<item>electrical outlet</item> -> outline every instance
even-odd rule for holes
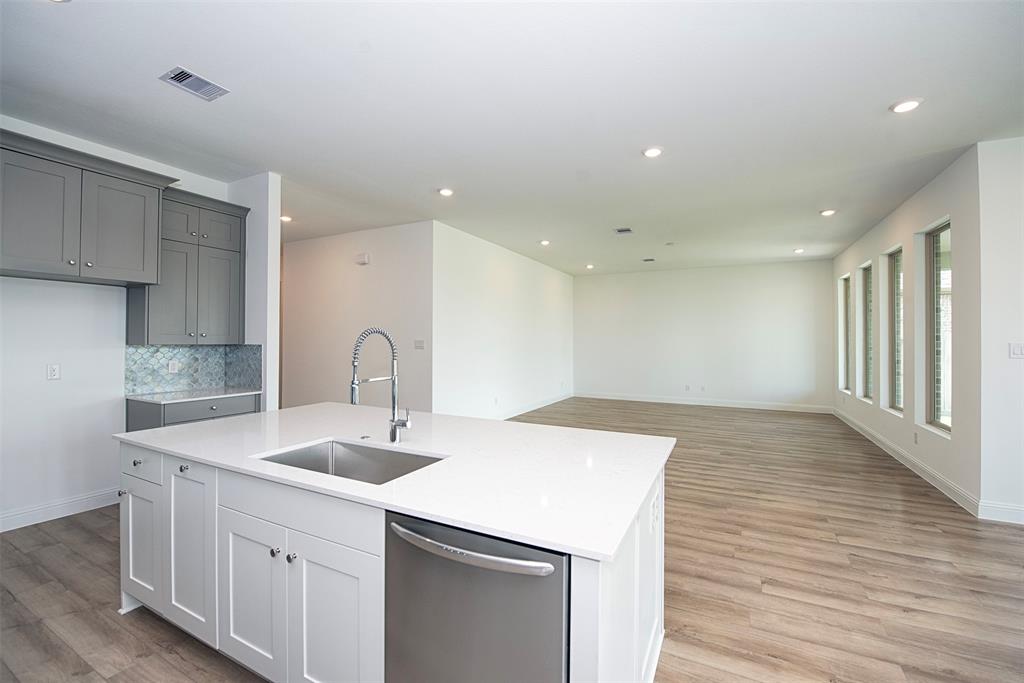
[[[1016,342],[1018,343],[1009,343],[1009,358],[1014,359],[1024,359],[1024,343]]]
[[[177,374],[180,370],[180,361],[176,360],[170,360],[168,363],[168,374]]]
[[[705,392],[706,391],[706,387],[705,385],[701,385],[701,389],[700,390],[701,392]]]
[[[914,433],[913,440],[915,445],[919,444],[918,443],[918,433],[916,430]]]
[[[685,388],[686,391],[690,391],[690,385],[686,383]]]
[[[48,364],[46,367],[46,376],[47,380],[61,380],[61,364]]]

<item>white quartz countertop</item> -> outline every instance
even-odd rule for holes
[[[114,435],[122,442],[357,502],[545,548],[599,560],[611,560],[676,442],[673,438],[589,430],[412,412],[412,428],[402,432],[402,444],[388,443],[389,409],[333,403],[318,404]],[[440,457],[440,461],[389,482],[376,485],[263,461],[259,458],[329,439]]]
[[[214,398],[223,398],[258,394],[262,393],[262,389],[247,387],[219,387],[211,388],[151,393],[144,394],[126,395],[125,399],[151,403],[164,404],[183,402]]]

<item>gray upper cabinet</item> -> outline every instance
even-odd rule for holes
[[[127,340],[129,344],[241,344],[244,336],[244,230],[247,208],[169,188],[163,195],[160,281],[158,285],[129,288]]]
[[[2,234],[0,238],[0,274],[51,279],[75,280],[103,284],[156,283],[159,272],[161,191],[175,179],[6,131],[0,131]]]
[[[6,271],[19,271],[71,276],[79,276],[80,215],[82,170],[70,166],[8,150],[3,148],[0,152],[2,200],[2,230],[0,234],[0,268]]]
[[[162,205],[161,226],[161,238],[191,244],[197,244],[199,239],[199,214],[200,210],[196,207],[170,200],[165,197]]]
[[[199,247],[163,239],[161,251],[161,282],[159,286],[148,287],[148,344],[191,344],[197,341]],[[142,293],[130,289],[130,293]]]
[[[85,277],[137,283],[154,283],[158,282],[160,242],[160,189],[92,172],[84,171],[82,178],[81,244],[81,274]]]
[[[241,247],[242,235],[242,218],[236,215],[232,215],[201,208],[199,217],[200,233],[199,244],[206,246],[235,251],[239,251]]]
[[[200,246],[199,251],[198,298],[198,331],[200,344],[238,344],[242,342],[241,321],[241,260],[238,252]]]

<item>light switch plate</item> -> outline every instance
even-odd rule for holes
[[[1024,359],[1024,343],[1020,342],[1011,342],[1009,345],[1009,357],[1012,359]]]
[[[175,359],[168,362],[168,374],[177,374],[180,370],[180,361]]]
[[[419,350],[425,350],[425,340],[419,339],[414,339],[414,349]]]
[[[46,376],[47,380],[61,380],[61,368],[60,364],[48,364],[46,367]]]

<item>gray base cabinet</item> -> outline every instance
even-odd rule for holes
[[[249,413],[259,412],[261,401],[260,393],[251,395],[229,396],[182,401],[163,404],[126,398],[126,431],[135,431]]]
[[[161,273],[159,284],[143,288],[129,288],[127,342],[134,345],[151,344],[241,344],[244,337],[244,224],[248,209],[172,189],[165,191],[162,212],[163,238],[160,243]]]
[[[149,284],[158,282],[160,250],[160,206],[162,190],[175,179],[126,166],[5,131],[0,131],[0,201],[3,229],[0,238],[0,274],[48,279],[61,279],[103,284]]]

